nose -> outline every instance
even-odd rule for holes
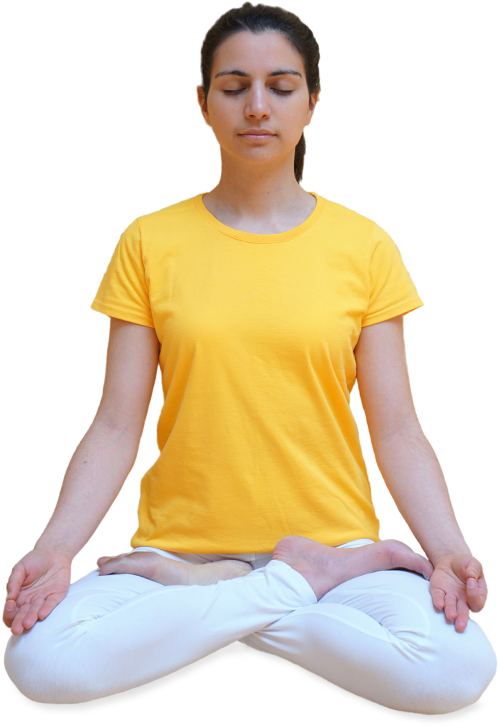
[[[253,84],[246,98],[247,102],[245,109],[245,117],[268,118],[271,114],[271,110],[268,97],[269,91],[259,84]]]

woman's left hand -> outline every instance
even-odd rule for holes
[[[434,564],[434,570],[431,576],[429,589],[435,606],[439,609],[444,610],[447,618],[455,621],[455,629],[459,632],[463,632],[467,625],[469,614],[469,608],[473,612],[477,612],[483,609],[487,596],[487,587],[481,563],[470,554],[444,556]]]

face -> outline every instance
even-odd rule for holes
[[[305,126],[310,123],[318,94],[312,94],[311,106],[302,58],[285,37],[278,32],[268,31],[259,34],[243,31],[225,40],[218,48],[215,55],[210,86],[206,105],[201,86],[197,86],[199,103],[205,120],[211,126],[223,152],[248,163],[259,163],[271,161],[293,154]],[[253,136],[245,134],[248,130],[268,130],[271,135]]]

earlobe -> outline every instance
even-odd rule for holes
[[[209,128],[209,125],[204,117],[204,112],[203,114],[204,106],[204,100],[202,97],[201,93],[198,93],[196,89],[196,97],[197,105],[199,109],[199,113],[201,114],[201,117],[205,125]],[[197,90],[198,86],[196,86]]]

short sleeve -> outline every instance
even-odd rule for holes
[[[362,319],[362,327],[368,326],[411,311],[420,307],[424,304],[420,297],[402,258],[400,251],[390,236],[380,227],[374,223],[373,236],[369,272],[369,295],[368,306]]]
[[[90,307],[94,310],[110,316],[147,326],[154,327],[142,254],[141,230],[137,219],[126,228],[120,237],[94,299]]]

